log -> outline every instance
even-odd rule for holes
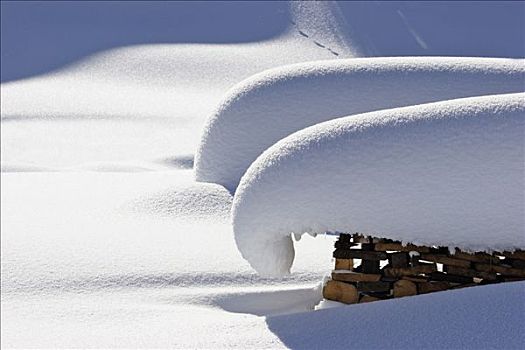
[[[497,257],[490,255],[486,253],[479,253],[471,254],[457,250],[456,251],[451,257],[468,261],[482,263],[486,263],[499,264],[501,260]]]
[[[429,265],[422,265],[414,267],[402,268],[384,268],[383,271],[384,275],[388,277],[396,277],[411,276],[415,276],[421,274],[427,274],[437,270],[435,264],[431,264]]]
[[[352,241],[355,243],[369,243],[369,239],[366,237],[362,235],[355,233],[357,234],[352,235]]]
[[[382,275],[378,274],[365,274],[361,273],[345,272],[343,273],[334,271],[331,275],[333,280],[345,282],[373,282],[380,281]]]
[[[374,249],[377,251],[400,251],[405,252],[416,251],[421,253],[425,252],[426,253],[430,252],[430,247],[418,246],[410,244],[409,244],[405,246],[399,243],[376,243]]]
[[[380,261],[376,260],[362,260],[362,270],[361,272],[369,274],[380,274]]]
[[[352,243],[350,234],[340,234],[340,235],[337,241],[335,242],[334,247],[337,248],[345,249],[349,249],[352,247],[357,245],[356,243]]]
[[[444,273],[435,271],[430,274],[430,279],[436,281],[444,281],[454,283],[461,283],[459,284],[468,283],[473,283],[473,278],[471,277],[462,276],[449,274]]]
[[[395,281],[393,288],[393,293],[394,297],[401,297],[415,295],[417,294],[417,287],[415,283],[407,280],[400,280],[396,282]]]
[[[335,270],[353,270],[353,259],[336,259],[335,264]]]
[[[349,243],[351,243],[352,234],[347,234],[341,233],[338,238],[338,242]]]
[[[500,254],[507,258],[521,260],[525,260],[525,251],[521,250],[517,250],[513,252],[505,251],[502,253]]]
[[[506,276],[525,277],[525,270],[517,269],[515,268],[496,265],[484,264],[479,263],[475,263],[475,269],[479,271],[488,272],[495,272],[499,273],[504,276]]]
[[[503,283],[504,282],[508,282],[521,281],[525,280],[525,277],[506,277],[502,278]]]
[[[397,278],[389,277],[385,276],[381,276],[381,279],[380,280],[385,282],[392,283],[396,282],[399,279]]]
[[[420,264],[419,260],[420,256],[421,255],[411,255],[410,258],[410,265],[413,266],[419,266]]]
[[[359,302],[359,295],[356,287],[352,285],[343,282],[335,281],[328,281],[323,289],[323,297],[326,299],[341,302],[347,304],[353,304]]]
[[[354,235],[353,240],[354,243],[356,243],[370,244],[382,242],[385,240],[380,238],[370,236],[356,235]]]
[[[521,269],[525,270],[525,261],[523,260],[513,259],[505,258],[502,262],[503,264],[507,264],[513,267],[514,268]]]
[[[452,287],[451,286],[448,282],[443,281],[439,281],[437,282],[425,282],[417,283],[418,293],[422,294],[446,290]]]
[[[361,249],[364,251],[374,251],[375,244],[373,243],[362,243],[361,245]]]
[[[383,252],[370,251],[354,249],[351,250],[347,249],[336,249],[333,254],[333,257],[339,259],[352,259],[375,260],[387,260],[387,254]]]
[[[467,283],[465,284],[459,284],[451,287],[450,289],[458,289],[477,286],[479,285],[475,283]]]
[[[420,283],[424,283],[428,281],[428,278],[424,277],[417,277],[407,276],[403,276],[402,278],[403,280],[407,280],[413,282]]]
[[[358,244],[349,242],[336,241],[334,245],[335,248],[342,249],[350,249]]]
[[[391,288],[391,284],[387,282],[379,281],[377,282],[359,282],[357,283],[357,287],[358,291],[363,292],[389,292]]]
[[[448,256],[450,252],[449,248],[447,247],[439,246],[441,247],[431,247],[430,249],[430,253],[435,254],[441,255]]]
[[[445,265],[444,267],[444,271],[448,274],[472,277],[480,278],[488,280],[496,280],[497,276],[495,272],[487,272],[479,271],[472,269],[467,269],[455,266],[451,266]]]
[[[359,303],[365,303],[370,302],[382,300],[380,298],[371,296],[365,294],[364,296],[363,294],[359,301]]]
[[[436,254],[421,254],[420,260],[432,261],[433,262],[440,263],[446,265],[456,266],[465,268],[469,268],[471,266],[471,262],[469,261],[453,258]]]
[[[396,253],[391,253],[388,258],[390,265],[395,268],[401,268],[408,267],[408,259],[409,261],[408,253],[404,252],[398,252]]]

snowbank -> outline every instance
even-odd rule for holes
[[[283,139],[263,153],[251,166],[243,177],[234,197],[232,215],[236,243],[242,254],[259,273],[271,275],[288,273],[293,261],[294,249],[290,233],[322,233],[327,231],[360,232],[420,244],[454,246],[469,250],[513,249],[525,247],[523,187],[525,170],[525,93],[468,98],[374,112],[337,119],[310,127]]]
[[[455,98],[524,91],[525,67],[524,60],[518,59],[399,57],[356,59],[303,63],[266,71],[249,78],[229,91],[219,106],[208,120],[203,132],[196,157],[196,177],[198,181],[220,183],[232,191],[236,188],[241,177],[253,161],[266,149],[285,136],[309,126],[332,119],[353,114]]]
[[[266,321],[270,330],[274,332],[287,347],[293,349],[521,349],[525,341],[525,324],[522,317],[525,312],[525,282],[518,282],[476,287],[367,304],[361,304],[314,312],[268,317]]]

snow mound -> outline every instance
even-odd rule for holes
[[[394,58],[372,58],[314,62],[297,64],[265,71],[242,82],[229,91],[207,121],[201,139],[196,157],[196,177],[197,181],[219,183],[231,190],[236,188],[240,179],[252,162],[266,149],[285,136],[309,126],[338,117],[384,109],[465,97],[516,92],[523,92],[525,79],[525,65],[522,59],[398,57]]]
[[[275,316],[271,316],[266,319],[269,329],[273,331],[288,348],[295,349],[478,349],[521,349],[525,341],[525,324],[522,317],[525,312],[525,281],[469,288],[372,303],[347,306],[314,312]]]
[[[336,119],[310,127],[287,137],[271,147],[252,164],[242,179],[233,200],[232,216],[235,239],[239,250],[255,270],[264,275],[280,275],[288,273],[294,258],[294,248],[290,233],[359,232],[420,244],[458,247],[468,250],[492,250],[525,248],[524,196],[525,178],[525,93],[468,98],[380,111]]]

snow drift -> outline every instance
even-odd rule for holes
[[[469,288],[372,303],[352,305],[314,312],[275,316],[271,316],[266,319],[269,329],[276,333],[288,349],[465,349],[521,349],[525,341],[525,324],[522,317],[525,312],[525,281]]]
[[[283,139],[264,152],[250,167],[241,180],[233,201],[232,216],[235,239],[240,252],[260,274],[278,275],[288,273],[295,255],[290,233],[359,232],[419,244],[458,247],[467,250],[492,250],[525,248],[524,193],[525,185],[525,93],[468,98],[380,111],[336,119],[307,128]]]
[[[309,126],[338,117],[360,113],[456,98],[524,91],[525,65],[522,59],[398,57],[394,58],[379,58],[353,59],[304,63],[277,68],[260,73],[242,82],[229,91],[215,111],[208,120],[203,132],[196,157],[196,177],[198,181],[220,183],[232,191],[236,188],[241,177],[253,161],[266,149],[285,136]]]

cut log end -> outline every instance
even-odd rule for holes
[[[356,287],[350,284],[342,282],[332,280],[327,282],[323,289],[323,297],[326,299],[336,301],[347,304],[353,304],[359,302],[359,294]]]
[[[394,283],[393,292],[394,297],[402,297],[416,295],[417,293],[417,285],[413,282],[406,280],[400,280]]]

